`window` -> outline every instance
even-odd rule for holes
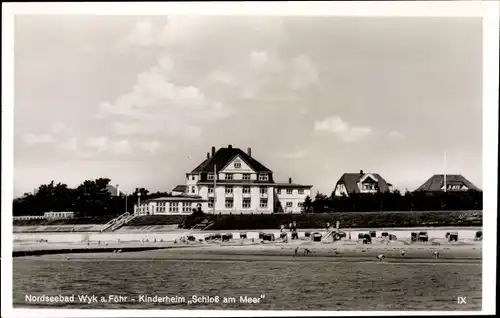
[[[287,189],[286,192],[288,194],[292,194],[293,193],[293,189]]]
[[[165,212],[166,210],[166,202],[158,202],[157,205],[157,212]]]
[[[303,202],[298,202],[298,207],[302,208],[303,206]]]
[[[191,188],[191,192],[194,193],[195,193],[195,188],[193,185]]]
[[[191,180],[195,180],[195,176],[193,174],[191,177]]]
[[[241,162],[237,161],[235,162],[234,163],[234,168],[241,168]]]
[[[250,180],[251,178],[250,174],[246,173],[244,174],[243,175],[243,180]]]
[[[282,189],[276,189],[277,194],[281,194],[282,190],[281,192]]]
[[[286,202],[286,206],[287,208],[291,208],[293,206],[293,202]]]
[[[183,202],[182,207],[182,212],[191,212],[191,203],[185,202]]]
[[[245,194],[249,194],[250,192],[250,187],[248,186],[244,186],[242,190],[242,193]]]
[[[171,202],[170,204],[169,211],[172,212],[178,212],[178,202]]]
[[[251,204],[251,199],[243,199],[243,208],[250,208]]]
[[[268,200],[266,199],[260,199],[260,208],[267,208],[268,202]]]
[[[267,187],[260,187],[260,194],[262,195],[266,195],[267,193]]]
[[[268,181],[268,175],[266,174],[260,174],[259,177],[259,181]]]
[[[209,173],[207,176],[207,179],[210,180],[214,180],[214,174],[213,173]]]
[[[233,199],[229,198],[226,198],[225,201],[225,208],[233,208]]]
[[[208,208],[213,208],[214,206],[214,199],[212,198],[213,199],[209,199],[208,204]]]
[[[209,195],[210,193],[214,193],[214,188],[212,187],[208,187],[208,191]]]
[[[375,190],[376,188],[375,184],[369,183],[364,183],[363,185],[363,189],[366,190]]]
[[[228,186],[226,187],[225,188],[225,193],[228,194],[233,194],[233,187],[229,186]]]
[[[230,174],[226,173],[225,176],[225,180],[233,180],[233,174]]]

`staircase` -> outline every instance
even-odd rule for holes
[[[125,212],[125,213],[109,221],[109,222],[102,226],[101,231],[101,232],[108,231],[114,231],[123,226],[138,216],[139,215],[134,213],[132,214],[128,213],[130,212]]]
[[[207,222],[202,222],[192,227],[190,230],[206,230],[210,227],[214,225],[216,223],[212,222],[206,223]]]

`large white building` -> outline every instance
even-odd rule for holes
[[[311,195],[312,186],[293,183],[290,177],[287,183],[276,183],[273,178],[273,172],[252,157],[250,148],[245,152],[230,145],[228,147],[217,150],[213,146],[211,153],[207,153],[207,158],[193,170],[186,174],[186,185],[177,186],[175,196],[156,199],[145,202],[140,206],[138,212],[142,214],[167,214],[190,213],[192,209],[200,206],[205,213],[239,214],[244,213],[302,213],[305,198]],[[184,190],[184,193],[179,193],[179,190]],[[179,205],[183,206],[182,213]]]

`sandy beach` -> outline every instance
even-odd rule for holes
[[[230,242],[202,242],[180,243],[165,242],[161,243],[114,243],[105,247],[117,248],[115,253],[100,253],[96,252],[35,256],[27,257],[47,257],[51,259],[87,259],[91,258],[106,259],[146,259],[201,260],[271,260],[285,257],[295,261],[317,261],[334,258],[356,260],[367,260],[374,261],[378,255],[383,254],[385,258],[384,261],[413,262],[480,262],[482,258],[482,242],[471,241],[448,242],[444,240],[433,240],[434,243],[410,243],[406,241],[385,241],[381,239],[376,239],[370,244],[364,244],[360,241],[354,240],[331,242],[315,242],[303,239],[286,242],[252,242],[252,240],[241,240],[237,239]],[[139,246],[148,246],[156,249],[147,251],[127,252],[127,247],[136,247]],[[71,244],[75,249],[84,244]],[[29,245],[22,248],[38,248]],[[435,257],[435,252],[439,252],[439,258]],[[60,244],[55,244],[50,248],[55,248]],[[68,248],[68,244],[63,247]]]

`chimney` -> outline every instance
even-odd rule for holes
[[[228,148],[231,149],[232,149],[232,145],[228,145]]]
[[[360,170],[360,174],[363,175],[364,174],[363,170]]]
[[[117,183],[116,188],[116,196],[120,196],[119,186]]]
[[[292,182],[292,178],[290,176],[289,180],[289,184],[293,183]]]
[[[211,158],[210,157],[210,153],[207,152],[207,159]]]
[[[247,148],[247,153],[250,158],[251,156],[251,148],[249,148],[251,147]]]
[[[213,157],[215,154],[215,148],[213,145],[212,149],[212,153],[211,156]]]

